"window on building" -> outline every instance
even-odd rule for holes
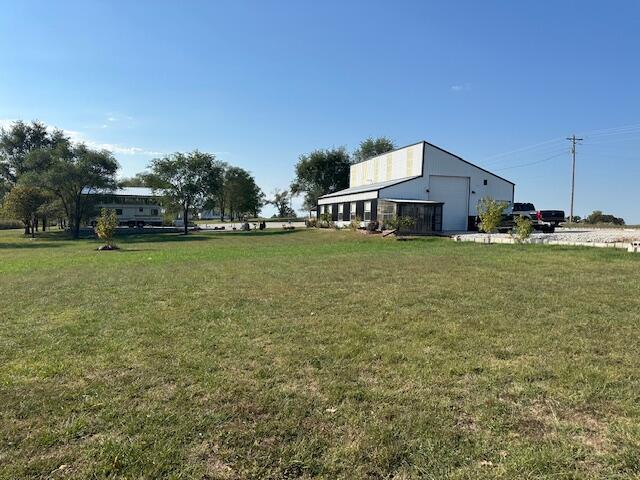
[[[486,179],[485,178],[483,184],[486,186],[488,184],[488,180]]]
[[[350,205],[350,220],[354,220],[356,217],[357,216],[356,211],[356,202],[351,202]]]
[[[141,207],[139,207],[139,212],[142,213],[144,209]]]
[[[151,209],[151,215],[156,216],[159,214],[158,209]]]
[[[117,208],[115,209],[116,215],[122,215],[123,211],[122,209]]]
[[[343,218],[343,204],[341,203],[339,204],[338,205],[338,220],[342,220]]]
[[[364,216],[363,220],[366,221],[370,221],[371,219],[371,201],[366,201],[368,202],[364,202]]]
[[[378,220],[381,221],[383,226],[388,226],[393,219],[395,215],[395,211],[396,207],[394,203],[381,201],[379,205],[379,213]]]

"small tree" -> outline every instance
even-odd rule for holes
[[[96,233],[99,239],[105,241],[107,249],[112,249],[116,246],[113,244],[113,240],[118,224],[118,218],[115,210],[102,208],[96,224]]]
[[[490,197],[483,197],[478,203],[478,215],[481,221],[479,228],[483,231],[490,234],[497,231],[502,222],[504,212],[508,205],[506,202],[498,201]]]
[[[277,217],[280,218],[295,217],[295,212],[291,206],[291,195],[288,190],[281,191],[276,189],[273,194],[273,198],[265,202],[272,205],[277,209]]]
[[[25,235],[30,233],[33,239],[35,236],[35,230],[37,218],[36,216],[39,210],[46,202],[48,198],[42,190],[35,187],[24,185],[17,185],[10,190],[3,199],[3,212],[9,218],[22,221],[25,226]]]
[[[517,242],[520,243],[524,242],[531,234],[533,230],[533,225],[530,219],[526,217],[522,216],[517,216],[515,219],[515,237]]]
[[[356,216],[356,217],[352,219],[349,225],[349,228],[354,231],[357,231],[361,226],[361,218],[358,216]]]

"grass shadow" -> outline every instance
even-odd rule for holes
[[[305,230],[301,229],[291,230],[278,230],[274,229],[270,231],[267,229],[260,231],[261,230],[241,231],[241,230],[221,232],[222,231],[212,231],[206,233],[223,233],[226,235],[231,235],[238,236],[236,235],[257,236],[269,236],[286,235],[298,233]]]
[[[144,234],[120,236],[116,235],[114,239],[115,243],[124,245],[128,244],[143,243],[177,242],[209,241],[214,237],[200,235],[196,233],[190,233],[186,235],[179,233],[154,233],[152,234]]]
[[[40,243],[35,241],[33,242],[28,242],[25,238],[25,243],[9,242],[0,242],[0,249],[26,249],[53,248],[62,247],[65,245],[53,243]]]

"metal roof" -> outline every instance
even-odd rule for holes
[[[445,202],[437,201],[424,200],[414,199],[399,199],[381,198],[380,201],[386,201],[394,203],[406,203],[427,204],[442,204]]]
[[[412,176],[404,178],[375,183],[353,187],[348,188],[343,190],[324,195],[318,198],[327,198],[344,195],[374,191],[378,190],[410,180],[421,177],[419,176]]]
[[[154,197],[159,195],[162,193],[158,190],[158,194],[155,194],[153,189],[145,187],[124,187],[116,189],[94,189],[89,187],[85,187],[82,191],[82,194],[88,195],[97,194],[107,194],[117,196],[126,196],[149,197]]]

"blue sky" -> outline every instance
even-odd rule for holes
[[[361,1],[149,1],[0,1],[0,121],[37,119],[70,131],[74,138],[113,150],[127,176],[144,169],[151,158],[160,153],[198,149],[215,153],[224,160],[252,171],[265,193],[290,185],[298,155],[319,148],[345,145],[351,150],[366,136],[388,135],[400,146],[425,139],[516,182],[516,200],[534,202],[539,208],[569,208],[570,163],[568,135],[575,132],[586,138],[578,150],[576,213],[582,215],[598,208],[639,224],[640,134],[640,2],[541,1],[533,2],[491,1]]]

